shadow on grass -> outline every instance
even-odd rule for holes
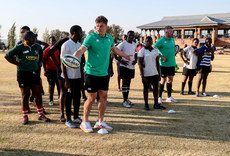
[[[35,155],[38,156],[36,155],[41,156],[54,156],[52,155],[59,156],[84,156],[84,155],[68,154],[53,152],[46,152],[42,151],[30,150],[18,149],[14,149],[0,148],[0,155],[12,156],[16,156],[20,155],[27,156]]]

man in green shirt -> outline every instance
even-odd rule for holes
[[[15,46],[15,47],[6,53],[5,59],[9,62],[17,66],[17,79],[21,92],[22,96],[21,105],[22,103],[23,119],[23,124],[28,124],[28,101],[30,94],[30,88],[35,96],[38,114],[39,115],[38,119],[41,120],[45,120],[43,121],[48,122],[51,120],[47,118],[46,117],[43,112],[42,100],[40,84],[40,76],[38,72],[39,68],[39,64],[41,64],[43,52],[41,47],[38,43],[37,45],[35,35],[32,31],[26,31],[24,35],[24,42]],[[16,61],[15,57],[16,55],[17,59]]]
[[[165,57],[166,59],[166,61],[161,58],[160,58],[161,76],[160,88],[158,102],[160,105],[162,102],[162,94],[166,80],[167,80],[167,89],[168,97],[166,100],[166,102],[170,102],[170,103],[174,102],[175,104],[176,100],[171,96],[172,89],[172,86],[173,78],[175,74],[175,65],[176,67],[175,58],[175,41],[173,38],[173,28],[170,26],[166,26],[164,32],[165,32],[164,36],[157,41],[154,45],[158,50],[159,54]]]
[[[99,128],[99,129],[103,128],[108,130],[112,130],[113,128],[109,126],[103,121],[104,115],[106,108],[107,95],[108,89],[108,83],[109,79],[108,74],[108,68],[109,64],[110,52],[111,51],[129,60],[130,60],[129,55],[122,53],[119,49],[114,46],[114,42],[112,36],[106,33],[108,20],[104,16],[100,16],[95,19],[96,25],[96,32],[91,34],[87,36],[82,45],[73,55],[80,58],[86,50],[88,58],[85,64],[85,86],[88,93],[88,98],[84,105],[84,116],[83,121],[80,126],[83,131],[87,133],[93,131],[89,122],[88,117],[93,104],[97,96],[98,91],[100,99],[98,106],[98,120],[93,128]]]

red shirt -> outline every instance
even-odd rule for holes
[[[137,49],[137,54],[142,48],[142,46],[138,46]]]
[[[43,58],[46,62],[46,69],[51,70],[57,70],[57,66],[55,64],[48,53],[48,51],[51,47],[50,46],[46,48],[43,53]],[[59,50],[58,50],[54,52],[55,59],[56,59],[59,64]]]

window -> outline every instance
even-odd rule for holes
[[[194,34],[195,30],[184,30],[184,38],[194,38]]]
[[[220,38],[230,38],[230,29],[219,29],[218,32],[217,37]]]
[[[200,38],[204,38],[211,37],[211,35],[212,29],[202,29],[201,32]]]
[[[177,39],[181,39],[181,30],[174,30],[173,35],[174,38]]]

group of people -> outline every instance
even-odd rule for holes
[[[37,108],[38,115],[38,119],[47,122],[51,120],[45,116],[45,111],[43,107],[42,97],[41,90],[42,92],[40,73],[43,62],[44,73],[49,84],[49,105],[53,105],[54,88],[56,83],[58,93],[61,116],[60,121],[65,123],[65,125],[71,128],[77,128],[76,123],[80,124],[80,128],[87,133],[92,132],[93,130],[89,121],[90,109],[97,98],[98,104],[98,118],[93,128],[110,130],[114,129],[104,122],[104,115],[106,110],[110,76],[113,76],[112,65],[113,58],[117,59],[119,89],[122,93],[123,99],[123,106],[130,109],[134,103],[129,100],[129,94],[131,81],[135,76],[135,64],[138,63],[142,80],[145,109],[150,110],[148,102],[148,94],[149,88],[152,84],[153,90],[154,102],[153,109],[166,109],[162,104],[162,94],[165,82],[167,82],[167,90],[168,96],[165,102],[177,102],[172,96],[172,84],[175,73],[175,42],[173,38],[173,28],[170,26],[165,27],[165,35],[161,38],[153,45],[153,39],[149,36],[146,38],[144,46],[139,49],[134,41],[134,31],[128,31],[127,36],[124,36],[123,41],[115,47],[113,37],[106,33],[108,20],[105,16],[100,16],[95,19],[96,27],[96,31],[88,35],[82,43],[83,34],[82,29],[79,25],[75,25],[70,28],[70,36],[57,41],[52,35],[49,39],[49,45],[37,40],[35,34],[30,31],[29,27],[22,27],[23,41],[7,52],[5,57],[7,61],[17,66],[17,79],[22,96],[21,100],[23,116],[23,124],[28,124],[29,99],[30,95],[34,97]],[[211,42],[208,38],[206,45],[197,49],[198,39],[193,39],[193,45],[181,50],[180,56],[185,63],[183,73],[185,76],[182,83],[182,89],[181,94],[184,94],[184,87],[187,79],[189,76],[189,94],[192,94],[192,79],[196,72],[197,62],[200,73],[196,96],[199,96],[199,87],[203,79],[203,86],[202,95],[208,95],[205,91],[207,77],[210,70],[210,61],[214,59],[213,51],[210,46]],[[60,58],[66,54],[73,55],[81,60],[81,65],[78,69],[67,68],[62,62]],[[81,92],[85,100],[84,105],[83,120],[79,116]],[[88,92],[87,99],[84,92],[84,88]],[[120,79],[122,79],[122,86],[120,89]],[[87,62],[84,55],[87,51]],[[64,106],[66,111],[66,119],[64,113]],[[72,103],[74,109],[71,111]],[[45,47],[42,49],[41,44]]]

